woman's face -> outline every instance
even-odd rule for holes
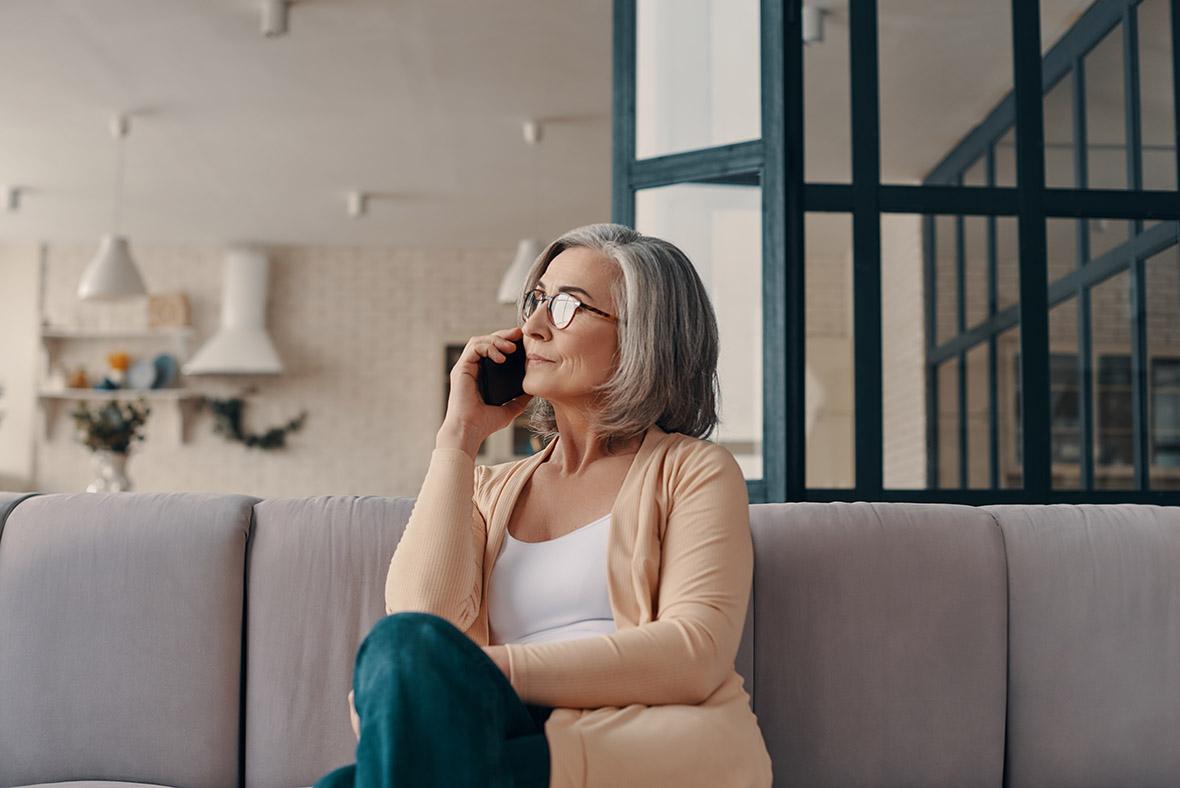
[[[583,400],[591,389],[609,379],[614,369],[614,358],[618,345],[617,325],[615,321],[581,308],[564,330],[555,328],[550,320],[546,304],[537,308],[523,324],[523,340],[527,353],[545,357],[548,361],[527,359],[523,388],[526,393],[557,403],[587,405]],[[615,316],[617,312],[611,293],[612,284],[623,275],[615,262],[600,253],[582,246],[563,250],[552,260],[535,287],[550,296],[567,287],[579,301]]]

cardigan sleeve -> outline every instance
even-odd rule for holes
[[[669,511],[662,543],[656,614],[653,622],[603,635],[531,644],[506,644],[510,682],[524,702],[555,707],[588,708],[631,705],[698,704],[710,696],[733,669],[744,626],[752,583],[753,551],[746,484],[740,467],[728,450],[710,443],[708,450],[691,452],[672,480]]]
[[[384,590],[386,615],[404,611],[421,611],[438,615],[464,631],[477,616],[481,604],[483,554],[486,541],[486,521],[475,502],[475,496],[486,471],[486,466],[476,465],[468,454],[458,448],[435,448],[421,488],[390,562]]]

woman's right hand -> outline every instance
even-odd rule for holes
[[[479,392],[477,380],[481,358],[488,357],[497,363],[503,363],[518,343],[522,341],[523,329],[518,326],[470,338],[450,373],[450,389],[446,413],[440,435],[462,436],[463,440],[473,443],[474,450],[490,435],[511,423],[522,413],[533,395],[523,394],[500,406],[489,405],[484,402]]]

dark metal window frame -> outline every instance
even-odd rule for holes
[[[1136,237],[1142,243],[1169,231],[1174,242],[1180,212],[1180,192],[1045,188],[1043,97],[1048,75],[1067,72],[1081,55],[1061,42],[1041,58],[1039,1],[1011,0],[1014,90],[964,140],[960,148],[977,144],[975,156],[962,162],[949,156],[926,183],[917,186],[881,184],[876,0],[849,0],[852,151],[852,184],[804,183],[803,66],[800,0],[761,0],[761,139],[639,160],[635,159],[636,0],[614,0],[612,220],[633,225],[636,190],[688,182],[759,183],[762,190],[764,479],[747,481],[751,502],[860,500],[939,501],[963,503],[1128,501],[1180,505],[1180,492],[1053,490],[1050,484],[1048,311],[1051,299],[1045,270],[1047,217],[1173,220]],[[880,223],[882,213],[934,214],[1018,217],[1019,303],[1015,316],[1021,327],[1023,414],[1023,434],[1024,486],[1019,489],[885,489],[883,481]],[[851,213],[853,230],[855,445],[855,484],[850,490],[805,487],[804,381],[804,215],[812,211]],[[1017,187],[960,186],[956,176],[1015,121]],[[1087,29],[1114,13],[1133,16],[1138,0],[1098,0],[1074,27]],[[1170,0],[1174,104],[1180,103],[1180,0]],[[1097,260],[1074,275],[1088,277]],[[928,328],[933,315],[927,298]]]

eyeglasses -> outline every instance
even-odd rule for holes
[[[539,290],[532,290],[524,296],[522,304],[522,314],[525,320],[529,318],[540,303],[544,302],[548,310],[550,319],[556,329],[564,329],[570,324],[579,308],[584,309],[612,320],[617,320],[616,317],[596,308],[583,303],[569,293],[561,292],[550,295],[545,295]]]

